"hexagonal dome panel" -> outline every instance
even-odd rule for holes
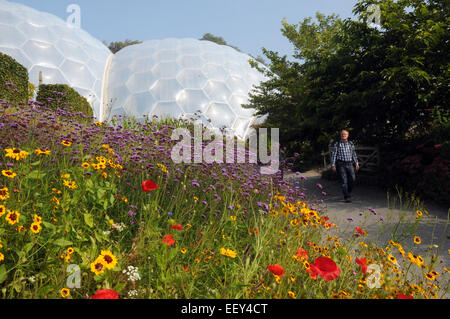
[[[108,102],[113,95],[116,102],[111,103],[107,118],[117,114],[133,114],[137,119],[141,118],[151,110],[151,114],[160,115],[168,115],[171,111],[173,117],[192,118],[198,117],[199,121],[213,128],[220,128],[224,126],[233,130],[238,137],[244,138],[253,117],[254,111],[243,109],[240,104],[247,101],[247,95],[252,85],[256,85],[265,78],[256,70],[250,67],[248,62],[249,56],[239,52],[230,47],[218,45],[209,41],[202,41],[190,38],[182,39],[169,38],[162,40],[153,40],[134,45],[128,46],[115,54],[110,65],[108,85],[106,94]],[[152,95],[154,102],[146,102],[146,105],[139,109],[143,112],[139,117],[136,111],[136,107],[133,103],[133,110],[126,110],[130,106],[123,102],[124,98],[118,97],[121,93],[120,87],[125,86],[132,96],[145,90],[149,83],[153,83],[148,90]],[[246,79],[250,73],[252,78]]]
[[[102,85],[93,85],[98,81],[102,82],[106,63],[111,52],[105,45],[82,30],[70,27],[65,21],[49,13],[41,12],[21,4],[5,1],[0,1],[0,51],[11,56],[28,69],[29,73],[29,80],[37,87],[39,83],[39,73],[42,72],[44,84],[66,84],[72,87],[82,95],[90,102],[94,114],[98,119],[101,113]]]

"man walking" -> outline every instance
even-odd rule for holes
[[[334,148],[331,161],[332,170],[338,172],[343,193],[345,202],[351,202],[351,195],[356,177],[353,165],[353,161],[356,165],[356,170],[359,170],[359,166],[354,144],[350,141],[348,141],[349,132],[346,130],[341,130],[341,140],[334,143]]]

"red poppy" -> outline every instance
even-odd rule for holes
[[[300,257],[304,259],[308,259],[308,254],[307,256],[308,251],[306,251],[302,248],[298,248],[298,250],[296,254],[299,258]]]
[[[175,242],[175,240],[174,240],[172,235],[164,235],[163,237],[163,241],[161,241],[169,246],[173,245]]]
[[[98,290],[96,294],[90,297],[92,298],[89,299],[119,299],[118,293],[113,290],[109,289],[100,289],[102,290]]]
[[[366,232],[359,227],[356,227],[356,232],[362,235],[366,234]]]
[[[315,262],[310,264],[310,268],[307,272],[311,274],[311,279],[316,279],[317,275],[322,277],[326,281],[330,281],[335,279],[339,276],[341,271],[334,261],[327,257],[317,257]]]
[[[147,180],[148,181],[143,181],[141,185],[142,186],[142,190],[145,192],[151,191],[157,189],[159,186],[155,183],[153,181]]]
[[[363,273],[366,274],[367,271],[366,258],[356,258],[355,260],[357,264],[359,264],[362,268]]]
[[[267,267],[269,271],[276,275],[280,277],[284,276],[285,272],[285,271],[282,266],[278,265],[279,264],[276,264],[272,265],[268,265]]]
[[[401,293],[397,295],[397,299],[414,299],[414,297],[410,295],[408,296]]]
[[[183,266],[184,271],[188,271],[190,268],[191,267],[185,266]]]
[[[175,229],[181,231],[182,229],[182,225],[178,224],[175,224],[170,227],[173,229]]]

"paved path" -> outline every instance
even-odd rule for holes
[[[323,200],[322,210],[339,228],[336,232],[342,238],[351,238],[357,225],[367,231],[366,242],[374,241],[381,245],[385,245],[391,238],[391,234],[395,234],[394,240],[401,243],[406,251],[411,251],[420,254],[427,262],[432,254],[438,255],[438,261],[435,269],[443,275],[440,280],[442,284],[450,279],[450,275],[442,270],[442,265],[450,269],[450,224],[448,220],[449,208],[444,206],[426,202],[423,208],[428,211],[428,215],[424,214],[419,222],[414,225],[417,207],[412,207],[401,209],[399,205],[394,209],[393,204],[393,193],[388,203],[387,192],[378,187],[363,185],[356,185],[352,195],[352,203],[344,203],[342,192],[338,181],[321,179],[319,171],[309,171],[302,174],[307,180],[301,180],[299,176],[292,173],[285,174],[285,179],[292,181],[301,187],[305,187],[305,192],[311,200]],[[419,235],[423,242],[419,245],[413,244],[413,235]],[[317,184],[322,184],[322,190],[318,189]],[[321,191],[327,192],[325,197]],[[368,208],[374,209],[372,213]]]

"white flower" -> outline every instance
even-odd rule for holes
[[[131,290],[128,292],[128,296],[130,297],[134,297],[138,295],[138,294],[137,290]]]

